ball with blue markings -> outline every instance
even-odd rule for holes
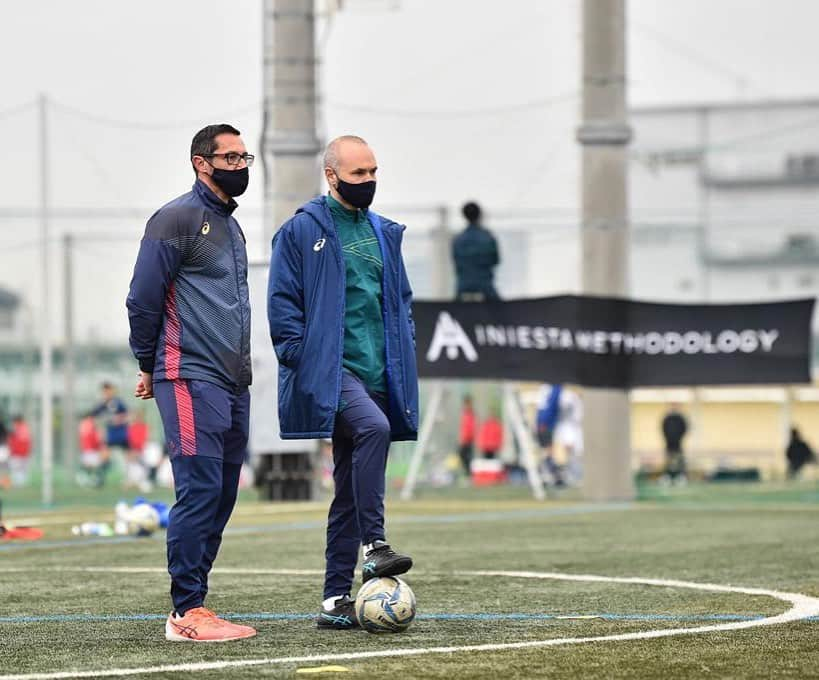
[[[370,633],[394,633],[401,632],[407,629],[415,617],[416,613],[416,601],[414,593],[407,583],[400,578],[392,577],[373,578],[362,585],[356,596],[355,609],[358,620],[361,626]]]

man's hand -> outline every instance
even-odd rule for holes
[[[152,374],[142,371],[140,373],[138,382],[135,389],[134,396],[141,399],[146,400],[153,398],[152,379]]]

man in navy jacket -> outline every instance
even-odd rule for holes
[[[197,179],[191,191],[166,204],[151,217],[142,240],[127,301],[131,331],[130,344],[141,368],[135,396],[145,399],[156,397],[173,466],[176,501],[171,511],[167,533],[167,550],[173,609],[166,622],[166,639],[200,642],[231,640],[255,636],[255,629],[226,622],[204,607],[209,573],[236,500],[240,470],[247,447],[249,419],[250,349],[250,318],[245,237],[232,214],[237,205],[233,197],[242,195],[248,183],[248,168],[255,158],[247,152],[238,130],[227,124],[206,126],[193,137],[190,158]]]
[[[328,516],[324,602],[316,620],[319,628],[346,629],[358,626],[350,593],[360,545],[363,552],[362,580],[404,573],[412,567],[411,557],[394,552],[385,541],[384,510],[385,468],[390,441],[416,439],[418,419],[418,393],[414,332],[411,310],[412,295],[401,254],[403,227],[369,210],[375,191],[377,166],[372,150],[361,137],[343,136],[329,143],[323,160],[330,194],[305,203],[274,237],[268,289],[268,314],[271,335],[279,363],[279,416],[283,439],[333,438],[335,495]]]

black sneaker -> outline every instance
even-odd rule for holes
[[[379,577],[400,575],[410,570],[413,565],[412,557],[399,554],[392,550],[389,544],[380,540],[375,540],[372,545],[372,549],[365,554],[362,569],[362,582]]]
[[[355,612],[355,602],[351,599],[349,595],[345,595],[335,600],[334,607],[331,611],[327,611],[322,607],[316,619],[317,628],[322,629],[349,630],[348,629],[360,628]]]

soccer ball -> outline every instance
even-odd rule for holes
[[[416,613],[416,600],[413,592],[407,583],[397,577],[383,577],[370,580],[363,584],[356,596],[355,609],[358,620],[361,626],[370,633],[401,632],[407,629],[414,618]]]
[[[155,532],[160,526],[160,519],[158,511],[150,505],[144,503],[140,503],[127,511],[124,518],[127,525],[128,534],[138,536],[148,536]]]

